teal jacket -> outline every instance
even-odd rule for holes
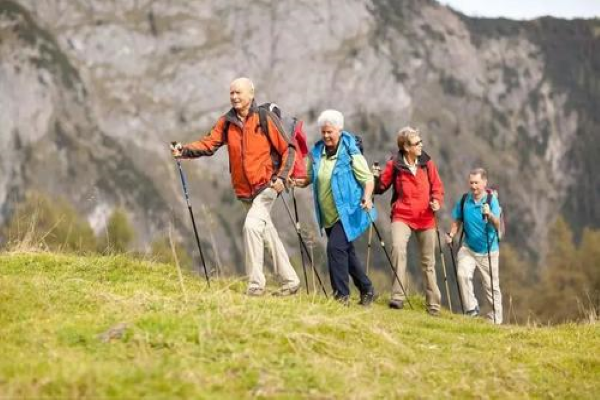
[[[369,226],[370,222],[369,215],[360,207],[364,192],[364,189],[355,177],[352,168],[352,155],[360,154],[354,135],[342,130],[340,138],[338,157],[332,173],[331,182],[334,201],[341,222],[348,240],[351,242],[358,238]],[[313,174],[313,193],[317,222],[322,231],[322,227],[317,189],[318,179],[318,173],[325,144],[321,139],[315,145],[311,151]],[[377,217],[377,213],[374,207],[370,213],[374,222]]]

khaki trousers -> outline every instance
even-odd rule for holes
[[[271,188],[267,188],[254,198],[253,203],[243,203],[248,211],[244,222],[243,233],[245,253],[245,267],[249,280],[249,288],[265,289],[266,279],[263,270],[265,245],[268,247],[273,258],[274,271],[280,280],[284,288],[296,288],[300,283],[299,279],[289,260],[287,253],[272,222],[270,211],[277,197],[277,192]]]
[[[492,252],[490,256],[492,264],[492,273],[494,278],[493,287],[493,294],[490,284],[490,274],[487,253],[483,254],[476,253],[467,247],[463,245],[458,252],[457,260],[458,264],[457,268],[457,272],[464,304],[465,311],[472,311],[479,307],[477,300],[474,293],[473,280],[474,274],[476,269],[480,272],[487,302],[492,308],[492,300],[494,298],[496,314],[496,323],[501,324],[503,319],[502,298],[499,283],[499,251]],[[493,322],[494,318],[493,310],[485,316]]]
[[[426,295],[426,303],[428,310],[440,310],[441,295],[437,284],[435,266],[435,256],[436,236],[435,229],[417,230],[412,230],[406,223],[399,221],[394,221],[391,225],[393,246],[392,247],[392,261],[396,269],[396,272],[402,283],[404,289],[408,291],[406,275],[407,253],[407,247],[412,231],[416,235],[420,249],[421,257],[421,268]],[[392,299],[397,300],[405,300],[405,296],[395,276],[393,276]]]

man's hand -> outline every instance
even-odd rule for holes
[[[367,211],[369,211],[372,209],[373,205],[371,199],[365,198],[367,199],[362,199],[361,204],[361,208]]]
[[[487,219],[491,213],[489,205],[487,203],[482,206],[482,213]]]
[[[451,243],[452,245],[453,240],[453,236],[450,232],[446,232],[445,239],[446,237],[446,243],[450,245]]]
[[[378,162],[375,162],[372,166],[372,173],[374,176],[375,177],[379,177],[381,173],[381,167],[380,167]]]
[[[440,205],[438,201],[435,199],[430,202],[430,206],[432,210],[432,211],[436,212],[440,209]]]
[[[173,157],[176,158],[180,158],[182,157],[183,145],[182,147],[181,143],[175,142],[171,142],[170,149]]]
[[[271,188],[273,188],[279,195],[285,188],[285,186],[282,179],[278,178],[277,179],[271,182]]]

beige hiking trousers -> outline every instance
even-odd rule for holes
[[[249,288],[265,289],[266,281],[263,270],[265,245],[268,247],[273,258],[274,271],[282,283],[283,288],[296,288],[300,283],[299,279],[289,260],[288,255],[279,237],[276,229],[272,222],[270,211],[277,197],[277,192],[271,188],[267,188],[256,197],[251,204],[243,203],[248,211],[244,222],[243,233],[245,253],[245,266],[249,281]]]
[[[487,302],[492,308],[492,298],[494,301],[496,316],[496,323],[501,324],[503,320],[502,297],[499,285],[499,251],[493,252],[490,255],[492,266],[492,274],[494,279],[493,286],[493,295],[490,283],[491,280],[487,253],[483,254],[476,253],[471,250],[467,246],[463,245],[460,249],[457,256],[457,272],[465,310],[466,312],[474,310],[479,307],[477,300],[474,293],[473,280],[474,274],[476,269],[480,272]],[[494,322],[494,314],[492,310],[486,316],[490,321]]]
[[[393,246],[392,244],[392,261],[395,266],[397,275],[400,279],[405,290],[408,292],[408,282],[406,278],[407,252],[407,246],[412,232],[414,232],[417,238],[421,255],[421,268],[423,280],[425,286],[426,302],[428,310],[440,310],[441,294],[436,281],[435,260],[436,236],[435,229],[417,230],[412,230],[406,223],[399,221],[394,221],[391,225]],[[397,300],[405,300],[405,296],[395,276],[393,276],[392,299]]]

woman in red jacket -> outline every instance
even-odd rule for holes
[[[421,256],[421,266],[426,292],[426,302],[428,314],[439,315],[441,296],[436,280],[435,263],[435,249],[436,233],[434,212],[440,209],[443,202],[444,190],[436,165],[423,150],[423,143],[419,131],[410,127],[405,127],[398,132],[398,154],[388,161],[376,185],[376,194],[382,194],[393,185],[391,212],[391,224],[393,244],[392,251],[392,259],[403,287],[407,288],[406,274],[407,246],[410,236],[414,231],[419,244]],[[393,289],[389,306],[394,309],[402,309],[405,298],[404,294],[394,275]]]

